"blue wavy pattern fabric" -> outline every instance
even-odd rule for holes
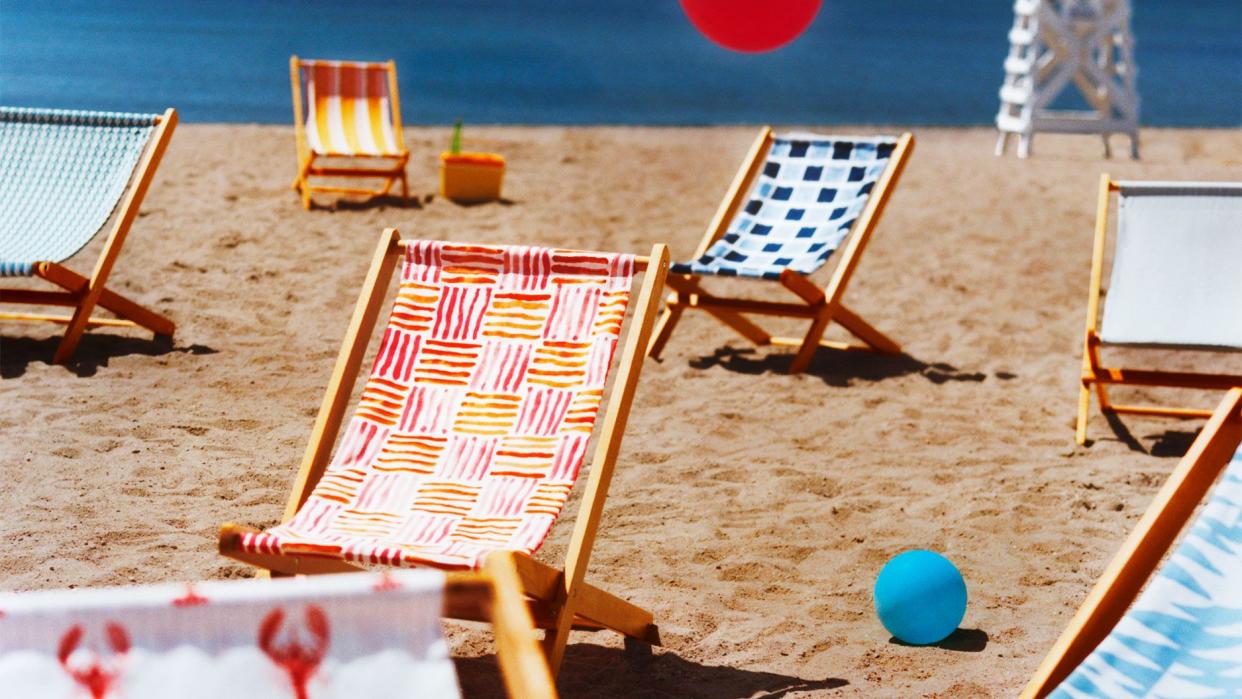
[[[64,261],[86,245],[108,221],[125,191],[159,115],[0,107],[0,276],[32,275],[35,263],[43,261]]]
[[[1242,697],[1242,449],[1238,451],[1214,488],[1208,501],[1181,542],[1114,630],[1095,650],[1050,696],[1060,699],[1091,697],[1127,698],[1134,697]]]
[[[897,143],[896,137],[859,138],[826,136],[811,134],[790,134],[775,138],[745,205],[735,215],[723,235],[696,261],[671,265],[673,272],[778,279],[785,268],[809,275],[822,266],[850,232],[877,180],[882,174]]]

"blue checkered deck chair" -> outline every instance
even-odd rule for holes
[[[1242,697],[1242,424],[1242,388],[1232,388],[1160,491],[1023,692],[1023,698],[1054,696],[1060,699],[1154,697]],[[1206,495],[1208,500],[1167,560],[1161,561]]]
[[[176,124],[176,111],[170,108],[160,115],[0,107],[0,277],[38,276],[62,288],[58,291],[0,288],[0,302],[75,308],[71,316],[0,312],[0,320],[63,322],[68,326],[52,360],[59,364],[70,360],[85,330],[99,326],[139,326],[166,337],[175,331],[172,321],[106,288],[105,284]],[[85,247],[110,221],[114,222],[90,278],[72,271],[60,264]],[[91,317],[96,305],[114,313],[118,318]]]
[[[798,346],[789,373],[805,371],[818,348],[863,349],[898,354],[900,346],[843,305],[843,294],[913,147],[913,136],[863,138],[797,134],[774,136],[771,128],[763,127],[708,228],[692,261],[674,264],[666,281],[671,290],[648,353],[658,358],[686,308],[701,309],[757,345]],[[777,281],[798,297],[798,302],[759,301],[713,295],[700,285],[704,276],[725,276]],[[743,315],[766,315],[809,319],[810,327],[804,338],[775,338]],[[817,287],[807,277],[825,265],[831,255],[844,243],[844,250],[826,289]],[[825,332],[834,321],[865,343],[856,345],[822,340]]]
[[[1208,417],[1211,410],[1111,403],[1106,386],[1121,384],[1222,390],[1242,384],[1242,375],[1107,368],[1101,361],[1101,347],[1106,345],[1198,351],[1242,351],[1242,206],[1242,183],[1218,182],[1116,182],[1106,174],[1101,177],[1097,205],[1097,225],[1089,294],[1076,438],[1080,445],[1086,442],[1088,413],[1093,387],[1103,412],[1190,418]],[[1117,192],[1116,232],[1110,281],[1106,297],[1101,290],[1108,234],[1108,216],[1112,192]]]

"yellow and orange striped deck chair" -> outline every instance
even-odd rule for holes
[[[397,181],[401,183],[403,202],[408,198],[408,184],[405,169],[410,155],[403,142],[396,70],[394,61],[382,63],[299,59],[296,55],[290,58],[290,66],[298,160],[298,174],[292,186],[301,196],[303,207],[310,209],[314,192],[386,196]],[[312,184],[311,178],[382,179],[384,184],[378,188],[341,186],[336,184]]]
[[[571,628],[616,630],[633,642],[660,643],[651,613],[585,582],[584,578],[668,266],[667,247],[654,245],[650,257],[512,246],[490,246],[407,240],[389,228],[379,242],[280,525],[264,532],[226,523],[219,534],[220,553],[281,575],[350,571],[369,566],[476,568],[495,551],[512,551],[537,625],[545,630],[544,648],[554,675],[558,669]],[[565,504],[580,472],[601,409],[603,418],[563,569],[533,559]],[[332,459],[328,460],[397,261],[401,261],[400,286],[368,380]],[[644,272],[628,332],[622,332],[636,272]],[[616,348],[624,339],[608,402],[603,401]]]

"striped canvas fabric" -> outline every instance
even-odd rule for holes
[[[244,550],[336,557],[354,562],[409,566],[428,563],[447,568],[477,567],[491,550],[535,551],[563,507],[582,464],[601,400],[629,297],[634,257],[522,247],[492,247],[419,241],[407,247],[399,291],[370,376],[329,467],[298,514],[283,526],[242,538]]]
[[[0,594],[0,692],[6,697],[29,699],[185,699],[253,698],[324,699],[435,697],[460,696],[455,670],[438,622],[443,606],[444,575],[436,571],[395,571],[390,574],[331,575],[281,580],[216,581],[121,588],[82,589]]]
[[[785,268],[807,275],[820,268],[846,237],[866,204],[869,194],[884,171],[898,140],[894,137],[863,138],[824,136],[812,134],[789,134],[775,138],[762,169],[744,205],[729,224],[724,235],[697,260],[672,265],[672,272],[778,279]]]
[[[304,99],[303,117],[308,145],[315,154],[334,156],[374,156],[397,155],[404,153],[395,130],[387,68],[387,64],[335,61],[301,60],[300,69]]]
[[[84,247],[108,221],[123,195],[154,129],[159,115],[4,107],[0,107],[0,277],[33,275],[35,262],[63,262]]]
[[[1185,537],[1113,631],[1051,696],[1063,699],[1090,697],[1242,697],[1242,452],[1240,448],[1216,484],[1209,499]]]

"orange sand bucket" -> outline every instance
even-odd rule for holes
[[[505,169],[505,161],[502,155],[488,153],[466,152],[455,153],[445,152],[440,155],[440,195],[455,202],[480,202],[500,199],[502,182]]]

